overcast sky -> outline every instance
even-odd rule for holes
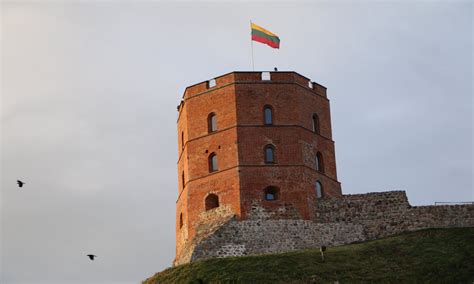
[[[278,69],[295,71],[327,87],[330,101],[339,180],[345,194],[405,189],[412,205],[427,205],[439,201],[473,201],[473,5],[469,2],[432,2],[286,3],[191,3],[82,1],[67,4],[59,2],[3,2],[1,16],[1,92],[1,225],[1,283],[136,283],[171,265],[175,251],[175,203],[177,196],[177,160],[176,109],[185,87],[233,71],[251,70],[250,19],[280,36],[282,49],[276,50],[254,42],[255,69],[262,70]],[[88,252],[99,256],[94,263],[87,259]],[[27,183],[20,191],[16,185],[18,178]]]

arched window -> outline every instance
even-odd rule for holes
[[[264,196],[265,200],[269,201],[273,201],[278,199],[279,191],[278,187],[270,186],[266,188],[265,188],[264,192]]]
[[[320,129],[319,118],[317,114],[313,114],[312,119],[312,123],[313,131],[318,134],[320,133]]]
[[[316,197],[319,199],[323,197],[323,189],[322,185],[320,181],[316,181],[315,190],[316,188]]]
[[[274,147],[272,145],[269,145],[265,146],[264,154],[265,156],[265,163],[270,164],[275,163],[274,151]]]
[[[324,172],[324,166],[322,154],[319,152],[317,152],[316,157],[315,166],[317,171]]]
[[[185,180],[184,171],[182,171],[181,180],[182,178],[182,188],[186,187],[185,186]]]
[[[180,213],[179,223],[179,227],[182,228],[183,224],[183,215],[184,214]]]
[[[208,131],[209,133],[213,132],[217,130],[217,122],[215,113],[210,113],[208,116]]]
[[[264,108],[264,124],[267,125],[272,125],[273,123],[273,114],[272,107],[268,105],[267,104]]]
[[[214,172],[218,170],[217,159],[217,155],[215,153],[211,153],[209,156],[209,172]]]
[[[181,132],[181,144],[183,150],[184,148],[184,132]]]
[[[205,207],[206,211],[219,207],[219,200],[217,195],[215,194],[210,194],[206,197],[205,202]]]

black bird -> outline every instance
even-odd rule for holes
[[[23,187],[23,186],[25,183],[19,180],[17,180],[17,183],[20,188]]]
[[[92,260],[93,261],[95,257],[96,257],[98,256],[91,254],[86,255],[91,259],[89,260]]]
[[[277,67],[274,67],[274,71],[278,71]]]

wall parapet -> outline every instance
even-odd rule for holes
[[[187,87],[183,95],[183,99],[186,99],[212,89],[218,88],[233,83],[252,83],[259,82],[266,83],[264,82],[273,83],[295,83],[307,88],[317,94],[326,98],[327,98],[326,87],[317,83],[306,77],[294,71],[235,71],[192,85]],[[267,76],[268,74],[268,78],[264,78]],[[178,111],[180,109],[178,105]]]

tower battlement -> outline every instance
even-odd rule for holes
[[[223,87],[230,84],[249,83],[265,83],[296,84],[300,86],[314,91],[315,94],[326,97],[326,87],[312,81],[308,78],[293,71],[234,71],[187,87],[183,95],[183,100],[193,96],[202,94],[212,89]]]

